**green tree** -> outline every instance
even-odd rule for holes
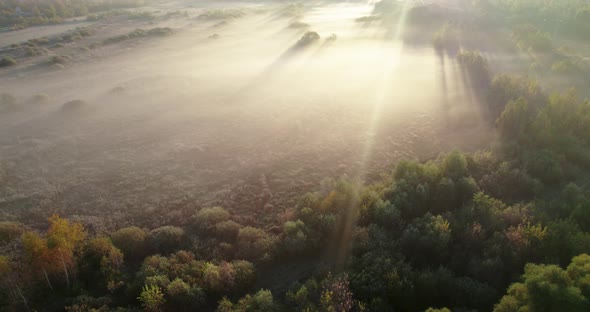
[[[111,239],[114,245],[121,250],[126,257],[130,259],[137,260],[143,259],[147,252],[147,234],[143,229],[133,226],[130,227],[122,228],[118,230],[111,235]]]
[[[588,300],[584,295],[578,285],[583,285],[584,282],[578,283],[578,280],[582,280],[590,278],[585,269],[579,270],[579,263],[583,267],[587,260],[585,255],[580,258],[574,258],[574,264],[570,265],[571,269],[567,272],[561,268],[555,265],[545,265],[527,264],[525,267],[525,272],[522,276],[522,282],[516,283],[511,285],[506,294],[494,308],[494,312],[531,311],[547,312],[560,311],[588,311],[590,304]]]
[[[164,295],[159,287],[155,285],[143,285],[142,291],[140,295],[137,299],[140,301],[144,311],[149,312],[159,312],[163,311],[163,305],[165,304],[165,300]]]

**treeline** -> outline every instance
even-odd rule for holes
[[[89,13],[119,8],[137,7],[144,4],[144,0],[124,0],[120,1],[106,0],[28,0],[24,1],[14,0],[0,0],[0,27],[24,28],[33,25],[39,25],[64,22],[63,19],[87,15]]]

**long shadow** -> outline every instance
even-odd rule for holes
[[[438,73],[440,85],[441,95],[440,100],[441,98],[441,104],[442,112],[444,115],[444,119],[448,127],[450,123],[450,109],[451,109],[449,101],[449,94],[447,81],[446,74],[446,55],[435,49],[435,52],[438,58]]]
[[[276,59],[263,70],[250,82],[232,95],[229,99],[230,104],[235,99],[241,98],[245,94],[254,90],[273,78],[275,76],[289,63],[294,59],[298,57],[314,45],[313,43],[304,45],[299,42],[297,42],[286,50]]]

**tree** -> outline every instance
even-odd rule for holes
[[[176,278],[167,286],[166,291],[169,298],[168,302],[172,310],[177,311],[189,311],[193,309],[197,309],[203,304],[205,299],[205,295],[201,289],[197,287],[191,287],[190,285],[179,278]]]
[[[153,230],[149,233],[149,237],[150,247],[157,252],[166,253],[170,253],[174,251],[179,249],[182,244],[185,237],[183,229],[173,226],[163,226]]]
[[[219,223],[229,220],[231,214],[221,207],[213,207],[211,208],[204,208],[197,212],[193,217],[196,225],[198,229],[204,233],[208,233],[210,231]]]
[[[7,221],[4,221],[0,222],[0,243],[6,243],[13,240],[14,239],[20,237],[22,234],[24,229],[24,225],[18,222]]]
[[[123,264],[123,254],[119,249],[115,247],[109,239],[105,237],[98,237],[87,242],[84,248],[83,255],[79,262],[81,279],[85,281],[87,286],[99,286],[112,291],[121,286],[123,282],[121,280],[121,274],[120,270]]]
[[[293,254],[297,254],[303,252],[307,247],[307,234],[308,230],[302,220],[298,220],[296,221],[288,221],[284,224],[283,229],[283,247],[287,253]]]
[[[140,295],[137,299],[140,301],[143,308],[145,312],[159,312],[163,311],[163,306],[165,302],[164,295],[159,287],[155,285],[143,285],[142,291]]]
[[[529,311],[538,311],[542,312],[561,311],[587,311],[590,307],[590,303],[587,297],[585,297],[579,286],[586,287],[587,283],[586,281],[590,279],[590,271],[585,267],[589,262],[587,254],[574,258],[567,272],[556,265],[545,265],[527,264],[525,267],[525,272],[522,276],[522,282],[516,283],[511,285],[506,294],[494,308],[494,312]]]
[[[270,258],[272,249],[274,242],[270,235],[258,228],[251,227],[247,226],[239,230],[237,246],[238,248],[238,257],[248,260],[265,260]]]
[[[528,103],[524,98],[520,98],[517,100],[508,102],[505,109],[502,113],[497,121],[497,125],[502,138],[508,141],[513,140],[519,142],[525,138],[526,131],[530,123],[530,118],[531,114]]]
[[[82,225],[78,223],[70,223],[67,219],[63,219],[56,215],[49,217],[50,227],[44,239],[36,233],[32,232],[26,232],[23,235],[23,242],[25,257],[26,261],[30,264],[32,271],[42,271],[50,288],[54,289],[49,278],[49,274],[53,274],[62,271],[64,274],[68,289],[70,284],[69,271],[74,267],[76,253],[81,243],[87,235]]]
[[[121,250],[126,257],[127,258],[136,260],[143,259],[147,251],[146,248],[146,239],[147,235],[143,229],[133,226],[131,227],[121,228],[115,232],[111,235],[111,239],[114,245]]]
[[[246,312],[270,312],[277,311],[277,307],[274,301],[273,296],[270,290],[266,290],[262,289],[253,295],[247,295],[238,301],[238,302],[235,306],[235,311]]]

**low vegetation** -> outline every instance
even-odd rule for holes
[[[156,37],[162,37],[170,35],[173,33],[173,29],[166,27],[157,27],[150,29],[146,30],[142,29],[137,29],[127,34],[119,35],[105,39],[103,42],[104,45],[108,45],[122,42],[131,39],[137,38]]]
[[[5,67],[12,66],[17,64],[17,61],[13,58],[9,56],[6,56],[1,59],[0,60],[0,67]]]
[[[319,34],[317,32],[309,31],[308,31],[298,40],[295,46],[298,47],[305,47],[317,42],[320,38]]]
[[[44,2],[21,2],[16,5],[11,0],[2,0],[0,3],[0,27],[10,27],[13,29],[19,29],[34,25],[54,24],[63,22],[67,18],[82,16],[89,14],[87,13],[105,11],[110,9],[138,7],[144,4],[144,0],[126,0],[114,2],[107,2],[91,0],[90,1],[82,0],[71,0],[67,2],[60,1]]]
[[[198,18],[203,19],[210,20],[214,20],[233,19],[242,17],[245,15],[245,11],[240,9],[210,9],[198,16]]]

